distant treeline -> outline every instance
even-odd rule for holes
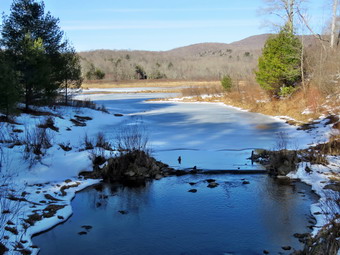
[[[254,75],[254,70],[257,65],[258,58],[265,40],[264,39],[254,45],[247,44],[245,45],[221,44],[216,44],[210,43],[193,45],[164,52],[138,51],[131,51],[123,50],[119,51],[107,50],[98,50],[80,53],[83,77],[88,80],[96,80],[101,79],[117,81],[139,79],[182,79],[186,80],[201,79],[219,79],[225,74],[231,75],[234,79],[238,79]],[[261,35],[263,38],[267,37]]]

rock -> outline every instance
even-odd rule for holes
[[[216,181],[213,179],[207,179],[206,182],[211,183]]]
[[[197,189],[191,189],[187,192],[196,193],[197,191]]]
[[[335,123],[332,127],[334,128],[332,129],[335,129],[340,130],[340,122]]]
[[[72,182],[72,180],[71,179],[67,179],[63,182],[68,183]]]
[[[267,250],[263,250],[263,254],[269,254],[269,251]]]
[[[336,183],[334,184],[327,184],[326,187],[325,185],[323,189],[328,189],[338,192],[340,192],[340,183]]]
[[[117,113],[115,114],[114,115],[114,116],[119,117],[125,116],[122,114]]]
[[[279,175],[275,177],[278,179],[283,180],[290,180],[290,178],[284,175]]]
[[[242,184],[250,184],[250,182],[245,180],[245,181],[242,182]]]
[[[136,174],[136,173],[132,171],[129,171],[125,173],[126,176],[131,177],[135,176]]]
[[[128,211],[124,210],[119,210],[118,212],[123,215],[129,214],[128,213]]]
[[[289,246],[282,246],[281,248],[284,250],[291,250],[291,247]]]
[[[159,172],[160,171],[160,167],[156,165],[153,165],[151,169],[151,171],[155,173],[155,172]]]
[[[189,186],[190,184],[192,186],[198,184],[194,182],[189,182]]]
[[[92,226],[88,225],[84,225],[80,227],[83,228],[87,230],[89,230],[93,228]]]
[[[62,216],[58,215],[57,218],[63,220],[65,218]]]
[[[157,175],[153,178],[156,180],[159,180],[163,178],[163,176],[159,174],[155,174]]]
[[[78,232],[78,235],[86,235],[88,233],[84,231],[80,231],[82,232]]]
[[[56,198],[49,194],[45,194],[44,197],[49,200],[56,201],[63,201],[61,200]]]
[[[181,170],[176,170],[175,173],[176,176],[180,176],[188,174],[186,173],[188,172]]]
[[[207,187],[212,188],[214,188],[218,186],[219,184],[215,182],[210,182]]]
[[[301,234],[299,233],[295,233],[293,236],[296,238],[305,238],[309,236],[309,233],[305,233]]]

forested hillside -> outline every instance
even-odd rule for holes
[[[162,52],[144,51],[114,50],[98,50],[86,52],[80,52],[83,75],[89,80],[103,79],[119,81],[119,80],[144,79],[219,79],[226,74],[230,75],[235,79],[253,76],[261,50],[269,34],[253,36],[230,44],[218,43],[201,43]]]

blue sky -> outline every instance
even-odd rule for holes
[[[173,0],[167,1],[157,0],[99,0],[95,1],[79,0],[45,0],[45,9],[54,16],[59,18],[61,28],[78,51],[98,49],[165,50],[196,43],[207,42],[219,42],[228,43],[242,39],[252,35],[272,32],[272,26],[265,26],[270,17],[263,15],[259,15],[259,9],[265,6],[264,0]],[[319,28],[329,13],[330,0],[309,0],[307,5],[309,9],[311,24]],[[0,0],[0,11],[8,14],[12,0]]]

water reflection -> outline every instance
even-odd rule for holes
[[[293,237],[294,233],[304,233],[308,231],[309,205],[317,199],[308,188],[297,183],[290,185],[279,185],[272,179],[264,175],[241,176],[233,175],[197,175],[165,178],[159,181],[147,182],[142,186],[125,187],[120,184],[106,185],[102,184],[91,187],[79,193],[73,201],[74,214],[68,222],[40,236],[35,237],[33,241],[41,248],[41,254],[129,254],[224,254],[230,252],[234,254],[262,254],[263,248],[273,253],[284,252],[281,247],[287,245],[297,249],[302,245]],[[213,189],[207,187],[207,178],[214,178],[220,185]],[[89,225],[93,227],[86,235],[77,235],[83,225]],[[196,194],[187,191],[193,188],[198,189]],[[304,192],[304,197],[298,192]],[[244,185],[245,180],[250,183]]]

